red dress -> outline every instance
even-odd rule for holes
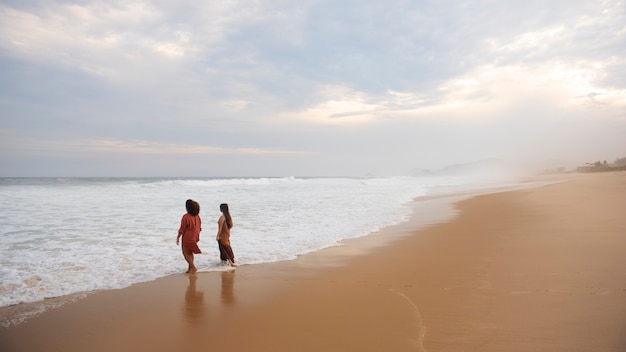
[[[182,233],[182,247],[187,249],[196,254],[201,253],[201,251],[197,244],[200,238],[201,224],[201,219],[199,215],[195,216],[188,213],[185,213],[182,218],[179,233]]]

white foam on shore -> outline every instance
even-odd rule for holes
[[[235,223],[232,242],[239,264],[255,264],[293,259],[299,255],[336,245],[345,239],[360,237],[408,219],[411,211],[411,201],[417,197],[461,190],[480,190],[483,186],[466,179],[393,177],[389,178],[320,178],[310,179],[288,178],[266,179],[102,179],[20,180],[0,183],[0,280],[0,306],[42,301],[46,298],[64,296],[96,290],[120,288],[185,271],[186,266],[175,240],[180,218],[184,212],[184,201],[189,197],[200,201],[203,223],[200,245],[204,253],[196,258],[200,270],[221,270],[215,238],[219,203],[229,202]]]

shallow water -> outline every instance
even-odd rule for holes
[[[341,240],[363,236],[406,219],[410,213],[409,202],[415,198],[449,190],[468,190],[482,187],[476,181],[464,178],[441,177],[437,178],[390,177],[386,178],[265,178],[243,179],[95,178],[0,179],[0,306],[42,301],[46,298],[63,296],[100,289],[123,288],[135,283],[148,281],[186,270],[186,265],[175,242],[178,227],[185,210],[184,201],[190,197],[200,202],[203,227],[199,244],[204,253],[197,256],[197,266],[202,270],[219,270],[220,263],[215,237],[220,202],[229,203],[235,226],[232,231],[232,244],[239,264],[255,264],[292,259],[299,255],[335,245]]]

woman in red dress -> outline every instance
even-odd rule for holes
[[[182,237],[182,244],[181,246],[183,255],[189,266],[186,273],[194,273],[198,271],[194,263],[194,253],[198,255],[201,251],[197,244],[200,238],[201,226],[201,219],[199,215],[200,207],[198,203],[190,199],[186,200],[186,207],[187,213],[183,215],[176,242],[177,246],[180,242],[180,238]]]

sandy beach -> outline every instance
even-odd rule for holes
[[[98,292],[38,316],[16,326],[0,328],[0,351],[411,351],[626,351],[626,172],[557,175],[555,178],[569,181],[536,188],[482,195],[462,200],[454,205],[459,214],[451,220],[424,228],[416,215],[408,222],[333,248],[281,263],[241,266],[235,270],[176,275],[123,289]]]

